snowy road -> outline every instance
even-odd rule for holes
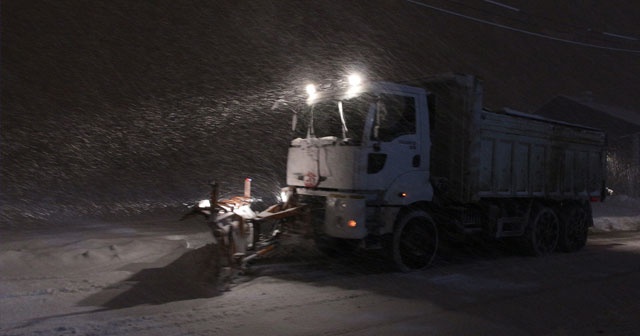
[[[475,335],[633,335],[640,329],[640,232],[593,234],[586,248],[575,254],[557,254],[543,258],[527,258],[487,250],[464,252],[440,261],[428,271],[407,274],[395,273],[377,265],[372,256],[334,263],[308,250],[303,258],[277,260],[256,265],[252,274],[238,279],[229,292],[216,293],[203,282],[206,265],[208,234],[204,227],[169,222],[113,225],[97,225],[91,229],[61,232],[4,234],[0,251],[0,335],[381,335],[414,335],[437,334]]]

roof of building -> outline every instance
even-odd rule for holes
[[[586,126],[604,130],[610,139],[614,139],[636,133],[640,132],[640,113],[635,111],[628,110],[603,104],[596,103],[588,97],[573,97],[561,95],[554,98],[533,113],[547,118]]]

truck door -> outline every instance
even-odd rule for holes
[[[415,95],[399,93],[380,93],[376,101],[375,112],[371,126],[367,147],[366,168],[367,183],[369,188],[380,190],[386,190],[394,180],[406,173],[418,170],[424,159],[420,154],[420,144],[417,132],[417,122],[416,107],[417,99]]]

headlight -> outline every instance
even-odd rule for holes
[[[348,202],[342,199],[338,198],[337,198],[333,200],[333,205],[336,210],[345,209],[348,207]]]
[[[289,194],[287,191],[283,190],[281,190],[280,194],[280,198],[282,203],[286,203],[288,202]]]

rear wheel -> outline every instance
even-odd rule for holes
[[[524,241],[524,246],[527,253],[534,256],[541,256],[549,254],[555,250],[559,239],[560,223],[558,217],[552,209],[548,207],[541,206],[535,212],[529,225],[525,232]]]
[[[581,206],[577,205],[573,205],[564,210],[560,217],[561,219],[559,249],[564,252],[571,252],[579,250],[586,245],[589,224],[587,211]]]
[[[391,252],[394,264],[400,271],[407,272],[424,269],[431,264],[435,256],[438,246],[438,232],[434,222],[427,212],[420,210],[416,210],[407,214],[398,222],[394,232],[391,247]]]

